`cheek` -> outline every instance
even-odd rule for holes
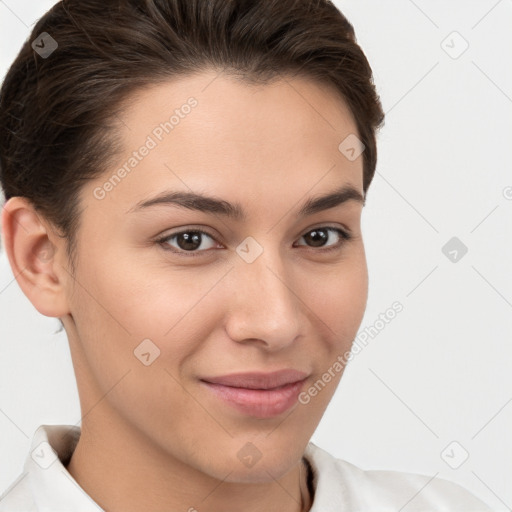
[[[113,408],[140,428],[147,428],[149,417],[155,426],[177,428],[180,419],[170,413],[174,410],[183,410],[190,402],[190,397],[185,389],[179,384],[181,377],[178,371],[181,364],[195,350],[186,331],[188,323],[181,320],[190,308],[188,302],[173,297],[174,287],[148,282],[140,275],[126,274],[120,264],[109,272],[99,265],[95,268],[90,267],[79,273],[77,279],[82,285],[77,285],[73,296],[73,316],[78,336],[74,355],[79,364],[77,374],[92,386],[87,388],[92,405],[102,398]],[[179,336],[173,336],[172,328],[175,324]]]
[[[104,259],[96,266],[89,266],[81,271],[78,280],[84,286],[77,286],[74,296],[73,311],[83,353],[92,374],[105,393],[127,372],[131,372],[111,397],[115,396],[128,405],[137,403],[148,412],[152,403],[161,403],[171,397],[179,404],[183,390],[175,383],[183,378],[180,373],[194,357],[215,326],[219,309],[219,289],[211,289],[222,276],[222,271],[211,271],[207,274],[151,270],[141,265],[118,258],[116,266]],[[89,261],[100,261],[89,256]]]
[[[325,336],[329,339],[336,339],[336,346],[350,344],[355,336],[363,318],[366,307],[368,295],[368,275],[366,263],[363,252],[363,257],[359,257],[352,262],[346,261],[332,268],[332,272],[318,276],[315,285],[309,279],[304,285],[302,293],[305,302],[318,317],[316,325],[325,324]]]

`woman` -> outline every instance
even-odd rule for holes
[[[90,0],[59,2],[37,24],[5,78],[0,104],[1,180],[6,200],[2,221],[6,252],[21,289],[40,313],[60,319],[68,338],[80,396],[81,426],[43,425],[35,433],[23,473],[2,496],[0,511],[56,510],[157,511],[252,511],[491,510],[457,484],[416,474],[362,469],[335,458],[309,441],[338,385],[367,303],[368,277],[361,227],[361,213],[376,166],[376,133],[384,117],[367,60],[355,39],[353,28],[333,4],[324,0],[227,1],[223,0],[128,0],[106,3]]]

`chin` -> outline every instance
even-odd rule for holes
[[[236,448],[233,452],[231,460],[226,461],[224,475],[229,474],[224,481],[230,482],[247,483],[268,483],[281,478],[299,463],[304,451],[298,441],[285,445],[279,443],[279,446],[272,446],[268,439],[261,438],[259,439],[254,439],[254,443],[250,441],[237,444]]]
[[[195,461],[192,465],[197,469],[213,478],[230,483],[250,483],[259,484],[270,483],[283,477],[299,463],[303,453],[298,442],[289,447],[284,446],[274,447],[267,440],[267,444],[263,448],[264,438],[258,439],[253,438],[254,444],[250,441],[242,441],[233,438],[231,447],[218,451],[213,447],[207,456]]]

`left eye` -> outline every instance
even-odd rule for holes
[[[325,251],[331,250],[338,249],[347,241],[351,239],[351,235],[347,232],[338,228],[332,227],[322,227],[311,230],[300,238],[307,238],[315,244],[319,244],[312,247],[318,246],[323,247],[326,240],[328,241],[329,235],[325,233],[333,232],[336,233],[340,241],[328,247]]]
[[[156,240],[164,249],[185,256],[194,256],[208,249],[204,247],[203,238],[207,237],[214,241],[215,239],[208,233],[202,230],[195,229],[193,230],[187,230],[172,234]],[[352,237],[348,232],[334,227],[319,227],[311,230],[301,237],[309,241],[313,244],[312,248],[319,247],[321,251],[328,251],[338,249],[347,241]],[[340,241],[329,246],[325,249],[322,249],[329,238],[329,233],[336,233]],[[170,242],[176,239],[177,248],[171,249],[169,246],[173,247]],[[210,248],[215,245],[214,243]]]

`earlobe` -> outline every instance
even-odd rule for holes
[[[22,291],[41,314],[51,317],[61,317],[69,312],[65,291],[65,277],[66,273],[59,260],[61,251],[56,247],[57,239],[51,231],[48,224],[42,220],[28,199],[23,197],[12,197],[5,204],[2,213],[2,232],[6,251],[12,271]]]

